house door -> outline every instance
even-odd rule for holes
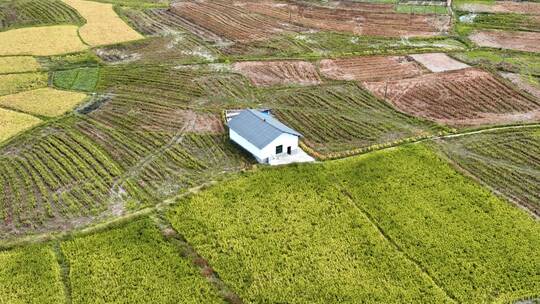
[[[292,149],[290,145],[288,148],[287,146],[287,154],[291,155],[292,153]]]

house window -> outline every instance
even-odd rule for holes
[[[283,145],[278,145],[280,146],[276,146],[276,154],[281,154],[283,151]]]

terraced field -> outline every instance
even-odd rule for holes
[[[301,61],[275,61],[267,62],[239,62],[233,65],[233,70],[242,74],[250,79],[254,85],[261,86],[284,85],[292,84],[305,85],[315,85],[321,82],[320,76],[315,67],[312,63]]]
[[[364,85],[377,96],[385,98],[398,109],[406,113],[435,121],[440,123],[459,127],[501,123],[511,123],[527,121],[535,121],[539,119],[540,111],[540,102],[533,97],[517,90],[504,81],[482,70],[471,68],[441,73],[428,74],[414,78],[385,82],[368,82]]]
[[[65,24],[82,25],[85,21],[77,11],[64,3],[60,0],[15,0],[11,1],[4,1],[0,2],[0,32],[8,29],[33,26]]]
[[[487,185],[496,192],[517,203],[527,208],[532,212],[540,216],[540,128],[525,128],[518,130],[503,130],[495,132],[489,132],[441,141],[441,146],[448,156],[457,166]]]

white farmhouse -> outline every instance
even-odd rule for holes
[[[301,134],[277,120],[268,112],[263,112],[251,109],[247,109],[240,112],[236,115],[232,117],[228,123],[230,139],[239,145],[254,156],[259,163],[280,164],[294,162],[298,162],[313,161],[313,159],[300,149],[298,144]]]

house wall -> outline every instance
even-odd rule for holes
[[[278,145],[283,145],[283,153],[287,153],[287,147],[291,146],[292,151],[298,150],[298,137],[287,133],[282,134],[268,145],[262,149],[258,148],[249,142],[231,129],[229,130],[230,139],[242,147],[249,152],[256,158],[258,162],[264,163],[268,162],[268,158],[275,155],[275,150]]]

